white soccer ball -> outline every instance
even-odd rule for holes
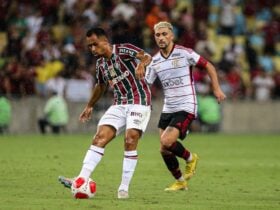
[[[96,190],[96,184],[91,178],[87,179],[87,180],[81,177],[77,177],[73,182],[71,187],[71,191],[74,197],[74,198],[79,199],[87,199],[92,198],[95,196]]]

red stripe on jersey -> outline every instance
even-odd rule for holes
[[[130,84],[130,87],[133,91],[133,98],[134,104],[140,104],[140,97],[138,88],[136,84],[135,78],[133,77],[131,71],[129,75],[127,78],[126,78]],[[122,64],[124,68],[129,69],[129,68],[125,66],[126,65],[122,62],[121,58],[120,60],[121,66]],[[136,65],[136,62],[132,62],[132,64],[135,68]],[[137,94],[134,93],[136,92]],[[136,90],[138,91],[135,91]]]
[[[190,75],[191,86],[190,86],[192,90],[193,101],[196,101],[196,95],[194,87],[194,86],[193,82],[194,84],[193,78],[193,68],[190,68],[190,72],[189,77]],[[194,103],[194,108],[193,109],[195,114],[196,112],[196,103]]]
[[[201,56],[200,57],[196,65],[197,66],[203,68],[205,68],[208,62],[206,59]]]
[[[151,105],[151,92],[148,85],[147,84],[143,78],[140,82],[142,85],[147,97],[146,96],[147,101],[147,105]]]

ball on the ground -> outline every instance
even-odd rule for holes
[[[74,198],[79,199],[87,199],[92,198],[95,196],[96,190],[96,184],[91,178],[87,179],[87,180],[81,177],[80,177],[76,179],[75,180],[72,184],[71,189],[72,195],[73,193]]]

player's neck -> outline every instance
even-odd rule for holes
[[[112,57],[113,51],[113,46],[110,44],[108,44],[108,46],[104,55],[104,56],[106,59],[110,59]]]
[[[170,43],[165,49],[161,49],[161,53],[164,57],[168,57],[170,54],[174,46],[174,43]]]

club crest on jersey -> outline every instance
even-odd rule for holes
[[[180,66],[179,63],[180,60],[178,59],[176,59],[171,62],[173,67],[176,68],[178,68]]]
[[[111,66],[108,66],[109,73],[111,77],[115,77],[117,75],[114,69],[113,65],[109,65]]]

